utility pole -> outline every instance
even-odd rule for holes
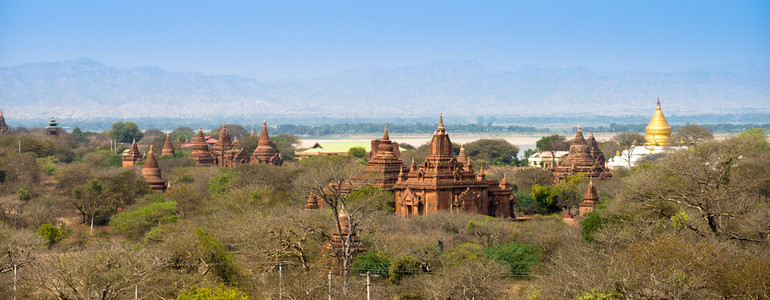
[[[17,270],[18,264],[15,263],[13,267],[14,273],[14,294],[13,299],[16,300],[17,294]]]
[[[275,265],[278,266],[279,272],[279,300],[282,300],[282,267],[285,266],[286,266],[286,264],[280,263]]]
[[[331,300],[332,298],[331,293],[332,295],[332,272],[330,268],[328,275],[328,299]]]
[[[370,289],[371,285],[371,276],[379,277],[379,275],[372,275],[371,272],[372,271],[367,271],[366,274],[358,274],[361,276],[366,276],[366,282],[367,296],[367,300],[371,300],[371,293]]]

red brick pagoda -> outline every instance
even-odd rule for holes
[[[134,140],[131,145],[127,154],[123,156],[122,161],[122,167],[125,167],[134,166],[140,162],[143,158],[143,156],[139,151],[135,140]]]
[[[167,187],[165,182],[162,178],[160,169],[154,154],[152,145],[151,144],[149,153],[147,155],[147,159],[142,170],[142,175],[145,180],[148,184],[151,189],[156,191],[165,192]]]
[[[6,124],[2,109],[1,107],[0,110],[0,135],[12,135],[13,131],[11,127],[7,124]]]
[[[215,160],[209,151],[209,146],[206,141],[206,139],[202,131],[202,128],[199,127],[199,131],[196,134],[193,139],[193,149],[190,158],[194,160],[198,165],[207,166],[211,166],[216,164]]]
[[[396,215],[404,216],[430,214],[440,210],[457,211],[468,211],[498,217],[514,217],[513,208],[515,201],[512,191],[507,185],[506,178],[501,182],[493,180],[487,180],[482,168],[478,174],[475,173],[463,151],[459,157],[455,158],[452,151],[452,144],[444,126],[442,117],[440,117],[438,127],[430,143],[430,153],[423,163],[417,167],[413,161],[408,171],[401,170],[397,181],[393,188],[395,196]]]
[[[251,164],[268,164],[278,166],[282,165],[283,161],[282,156],[279,152],[274,149],[274,146],[268,134],[267,129],[266,122],[263,120],[262,129],[258,139],[258,145],[254,151],[251,157]],[[253,136],[253,129],[252,134]]]
[[[170,134],[167,134],[167,136],[164,145],[162,149],[161,157],[167,156],[174,157],[175,155],[175,151],[172,144],[170,140]]]
[[[585,174],[590,177],[596,178],[602,180],[610,179],[613,176],[605,164],[604,155],[598,147],[592,133],[589,139],[592,144],[587,143],[579,125],[576,134],[570,147],[569,153],[562,163],[552,169],[555,177],[555,182],[560,182],[570,176],[580,172]]]

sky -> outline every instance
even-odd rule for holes
[[[487,68],[513,70],[526,65],[545,67],[584,67],[594,71],[676,71],[699,67],[750,61],[770,64],[770,1],[472,1],[178,1],[26,1],[0,0],[0,66],[90,58],[115,67],[156,66],[168,71],[210,74],[230,74],[259,79],[309,78],[340,73],[348,70],[369,67],[391,68],[418,65],[440,60],[475,60]]]

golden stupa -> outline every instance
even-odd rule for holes
[[[671,137],[671,128],[667,122],[662,112],[660,107],[660,103],[659,98],[657,102],[657,107],[655,112],[645,131],[645,146],[669,146]]]

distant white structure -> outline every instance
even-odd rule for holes
[[[553,151],[553,157],[551,151],[539,151],[528,158],[528,160],[530,167],[551,168],[555,159],[557,165],[559,165],[565,158],[569,151]]]
[[[611,169],[624,168],[628,168],[636,166],[639,162],[654,158],[657,155],[682,149],[688,148],[684,146],[636,146],[625,150],[616,154],[616,156],[611,158],[607,161],[607,167]]]

